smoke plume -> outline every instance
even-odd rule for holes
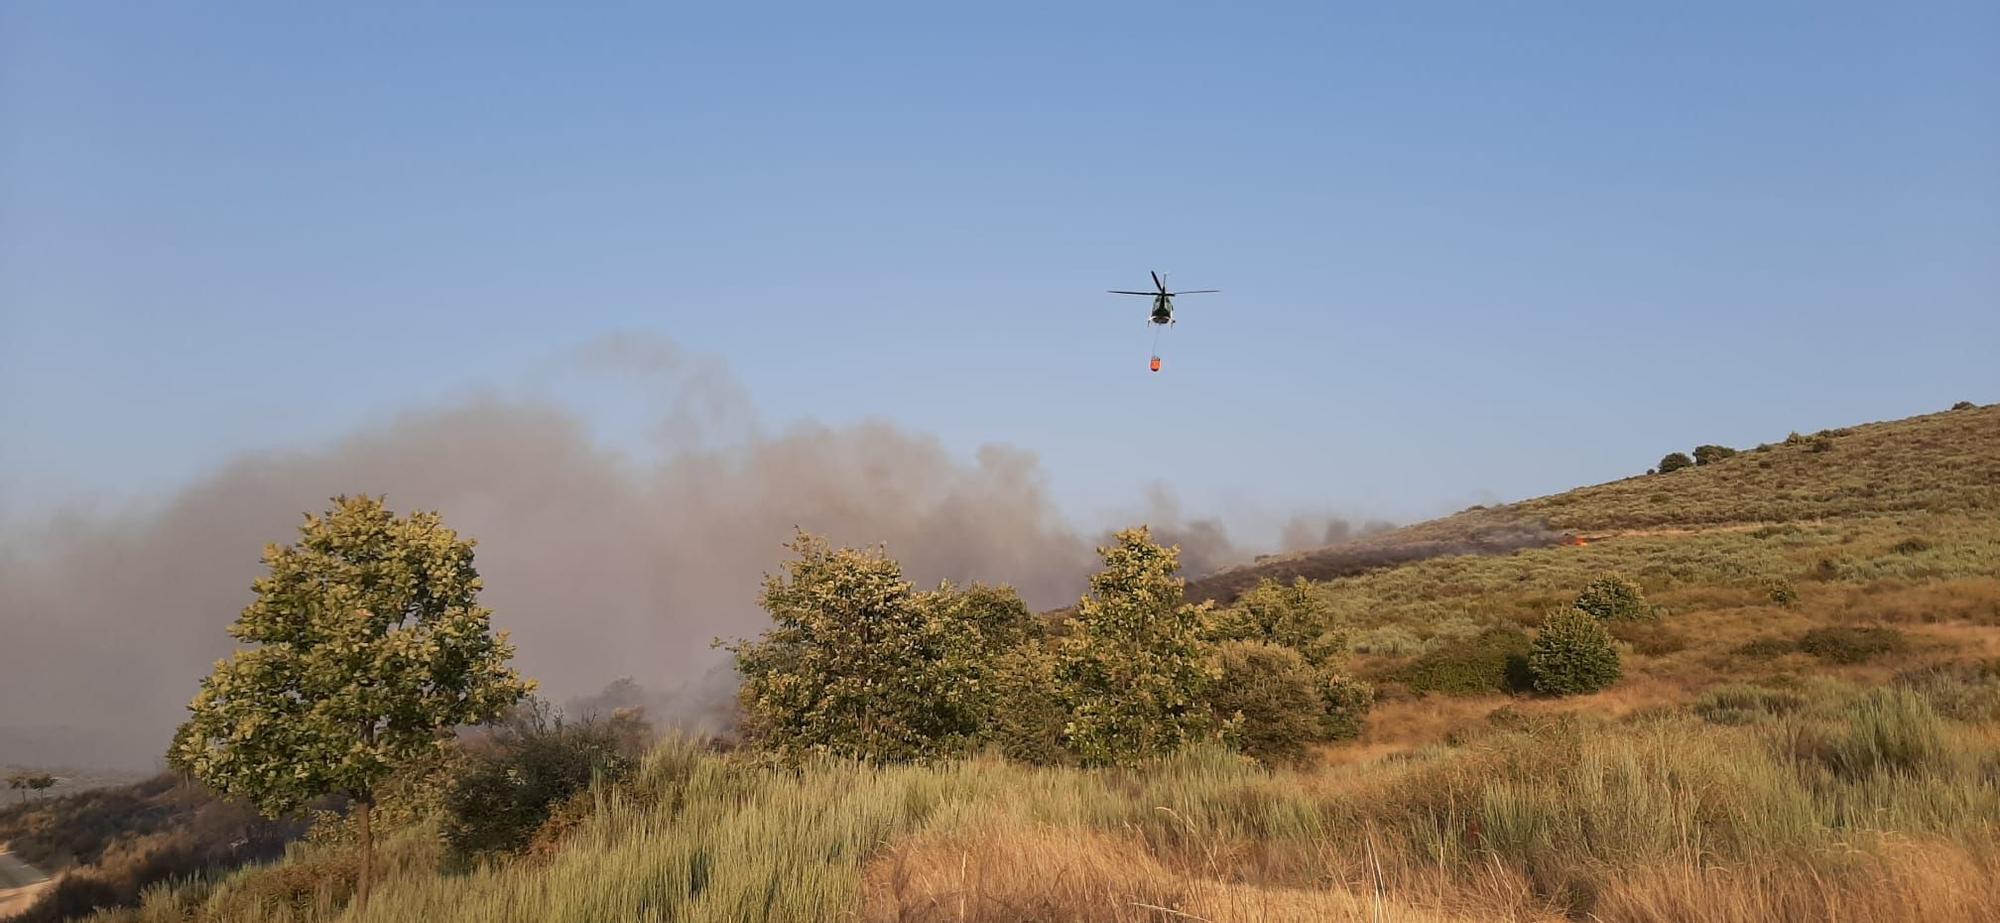
[[[340,493],[386,494],[392,510],[440,510],[449,526],[478,540],[477,560],[497,626],[512,633],[519,667],[555,701],[572,701],[623,675],[652,690],[688,690],[684,699],[713,699],[719,657],[710,639],[755,635],[767,622],[754,603],[762,575],[776,567],[796,526],[851,545],[883,542],[920,584],[944,578],[1011,583],[1037,608],[1073,603],[1095,562],[1090,541],[1064,521],[1049,498],[1036,458],[1018,450],[987,446],[969,461],[954,457],[935,440],[879,421],[839,427],[805,424],[767,434],[743,392],[721,366],[654,339],[610,338],[565,359],[557,372],[616,373],[645,383],[663,450],[657,461],[639,462],[600,443],[577,414],[552,401],[487,396],[383,421],[318,450],[244,456],[144,510],[59,515],[0,531],[0,762],[151,766],[210,664],[231,650],[224,628],[247,602],[263,546],[293,541],[301,515]],[[1182,523],[1168,493],[1153,496],[1163,536],[1187,544],[1187,571],[1194,574],[1229,561],[1233,552],[1218,523]]]

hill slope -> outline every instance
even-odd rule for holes
[[[1478,508],[1348,543],[1265,558],[1190,580],[1189,597],[1227,603],[1262,578],[1323,580],[1445,555],[1500,554],[1611,534],[1819,520],[1890,513],[2000,511],[2000,404],[1838,429],[1780,440],[1713,463],[1661,475],[1643,475],[1509,504]]]

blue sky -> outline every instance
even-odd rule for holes
[[[184,483],[237,452],[320,443],[397,409],[522,388],[553,354],[615,330],[647,331],[726,360],[771,424],[884,417],[964,452],[994,441],[1039,452],[1058,497],[1084,521],[1169,482],[1195,512],[1316,509],[1410,518],[1637,473],[1665,452],[2000,399],[2000,5],[1980,4],[1017,4],[673,5],[0,3],[0,488],[22,506],[80,494],[139,495]],[[1223,294],[1185,300],[1159,375],[1147,374],[1143,304],[1100,292],[1143,285],[1148,268]],[[616,441],[621,415],[583,400]]]

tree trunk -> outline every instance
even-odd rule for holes
[[[361,859],[356,901],[358,907],[365,910],[369,899],[372,877],[373,855],[373,840],[371,824],[372,795],[357,800],[356,806],[361,844]]]

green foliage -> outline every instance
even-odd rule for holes
[[[1395,677],[1413,692],[1442,694],[1459,696],[1521,691],[1528,688],[1527,659],[1531,640],[1524,632],[1510,626],[1496,626],[1471,637],[1450,642],[1427,653],[1396,673]]]
[[[1547,616],[1532,644],[1528,659],[1534,689],[1545,695],[1562,696],[1595,692],[1615,683],[1621,672],[1618,655],[1611,636],[1601,621],[1590,613],[1573,608],[1554,611]]]
[[[1777,579],[1766,584],[1766,593],[1768,598],[1773,604],[1783,607],[1789,608],[1796,605],[1799,600],[1799,595],[1795,587],[1789,580]]]
[[[467,761],[450,786],[444,800],[443,841],[461,861],[484,854],[517,852],[525,847],[558,805],[582,793],[595,781],[615,783],[626,779],[637,766],[639,754],[634,745],[639,736],[617,726],[624,718],[566,722],[543,703],[531,702],[497,727],[489,739],[468,745]]]
[[[43,772],[21,771],[8,775],[8,788],[22,791],[24,800],[29,792],[40,793],[56,785],[59,780],[54,775]]]
[[[1884,627],[1827,626],[1809,630],[1796,641],[1796,649],[1829,662],[1839,664],[1856,664],[1866,662],[1880,655],[1898,653],[1907,649],[1908,643],[1904,635],[1896,629]]]
[[[1346,673],[1330,668],[1321,668],[1315,677],[1320,699],[1320,734],[1323,739],[1331,741],[1352,739],[1360,735],[1366,715],[1373,705],[1375,694],[1371,685]]]
[[[1615,574],[1593,579],[1574,600],[1573,607],[1604,621],[1639,620],[1653,618],[1656,613],[1645,601],[1642,590],[1635,584]]]
[[[1658,473],[1663,475],[1687,468],[1695,467],[1695,461],[1686,454],[1679,452],[1672,452],[1662,458],[1656,469]]]
[[[253,583],[255,598],[228,631],[246,647],[215,667],[190,706],[191,717],[177,732],[169,759],[180,768],[225,793],[249,799],[274,816],[324,794],[341,792],[365,804],[396,767],[434,752],[451,728],[491,720],[532,688],[507,666],[513,647],[489,629],[490,612],[477,602],[481,584],[473,565],[473,542],[461,539],[432,512],[398,518],[372,497],[337,497],[326,514],[307,517],[296,545],[265,549],[266,574]]]
[[[996,660],[993,685],[997,707],[991,712],[985,739],[1006,758],[1034,765],[1059,765],[1072,761],[1063,736],[1070,715],[1057,681],[1056,659],[1044,642],[1030,641],[1000,655]]]
[[[1345,634],[1329,627],[1329,617],[1313,592],[1312,584],[1303,578],[1297,578],[1289,585],[1265,577],[1241,596],[1231,607],[1214,613],[1211,630],[1217,641],[1261,641],[1290,648],[1300,653],[1309,665],[1318,666],[1328,663],[1348,652],[1348,640]]]
[[[1952,405],[1951,410],[1956,411],[1972,410],[1980,406],[1971,401],[1960,400]]]
[[[1080,601],[1070,634],[1059,641],[1057,676],[1073,711],[1064,735],[1068,745],[1087,765],[1129,764],[1174,752],[1211,731],[1204,698],[1212,679],[1203,638],[1210,606],[1186,603],[1183,582],[1177,577],[1178,551],[1155,544],[1144,527],[1118,532],[1113,545],[1099,549],[1105,567],[1090,579],[1091,593]]]
[[[1266,763],[1290,763],[1302,761],[1309,745],[1321,738],[1322,691],[1316,670],[1293,648],[1262,641],[1237,640],[1220,643],[1215,654],[1218,678],[1211,688],[1209,701],[1230,743],[1243,752]]]
[[[1792,758],[1804,764],[1822,766],[1841,779],[1856,780],[1894,776],[1912,778],[1951,778],[1962,775],[1967,762],[1951,742],[1943,720],[1923,697],[1907,689],[1873,689],[1846,708],[1843,722],[1832,726],[1818,722],[1804,722],[1790,728],[1780,742]]]
[[[1693,460],[1696,465],[1701,466],[1712,464],[1726,458],[1732,457],[1738,454],[1738,450],[1725,446],[1710,444],[1705,444],[1695,448],[1693,455]]]
[[[744,679],[739,693],[746,740],[791,762],[813,754],[829,754],[878,761],[931,759],[963,752],[981,740],[995,703],[993,673],[997,655],[1033,631],[1032,621],[1012,591],[975,586],[963,591],[947,584],[934,591],[918,592],[903,578],[900,565],[879,549],[834,549],[817,537],[801,533],[789,547],[797,554],[782,574],[768,578],[760,600],[775,625],[757,640],[727,644]]]

